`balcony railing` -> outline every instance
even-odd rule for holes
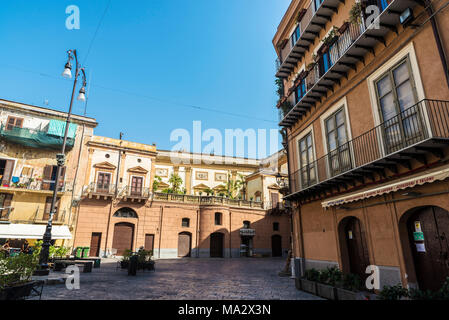
[[[385,159],[389,159],[406,151],[408,157],[415,152],[413,148],[418,149],[420,145],[430,141],[449,140],[449,102],[445,101],[425,99],[410,107],[394,117],[389,119],[367,132],[333,150],[321,158],[301,168],[289,176],[292,184],[291,193],[298,193],[337,178],[343,177],[356,176],[355,171],[363,175],[364,171],[358,169],[371,168],[377,170],[385,168]]]
[[[399,23],[399,18],[398,13],[409,7],[414,8],[418,3],[410,0],[382,0],[374,1],[368,1],[368,4],[376,4],[380,9],[380,14],[376,21],[379,21],[379,28],[374,28],[374,24],[367,25],[364,17],[359,25],[349,24],[345,31],[336,39],[327,52],[322,54],[313,69],[309,71],[303,80],[305,83],[305,91],[298,95],[297,88],[293,89],[288,99],[294,101],[293,106],[290,110],[283,110],[283,118],[279,125],[283,126],[290,127],[309,109],[324,97],[326,97],[329,90],[333,90],[333,85],[340,83],[340,79],[347,76],[349,70],[357,70],[356,65],[358,61],[364,61],[364,57],[368,51],[374,52],[374,48],[379,42],[383,42],[386,35],[389,32]],[[302,82],[296,82],[297,87],[303,85]]]
[[[13,190],[22,191],[28,190],[31,191],[54,191],[55,187],[55,182],[51,180],[38,180],[27,178],[22,178],[20,182],[15,183],[11,183],[7,185],[5,184],[0,187],[1,188],[5,188]],[[58,192],[68,192],[72,191],[73,185],[72,181],[63,181],[59,183]]]
[[[2,124],[0,128],[0,137],[4,138],[5,140],[19,144],[24,146],[36,148],[43,148],[48,149],[59,150],[63,143],[63,137],[59,137],[54,135],[49,134],[48,132],[37,129],[30,128],[16,127],[9,128]],[[74,145],[75,139],[69,138],[68,137],[66,147],[69,151]]]
[[[34,215],[32,223],[45,223],[48,221],[49,217],[49,212],[43,209],[37,209]],[[57,212],[53,217],[53,223],[60,224],[64,223],[67,216],[67,212],[65,209]]]
[[[254,208],[263,209],[264,207],[263,202],[258,202],[245,200],[224,198],[225,197],[205,196],[183,195],[175,194],[157,193],[153,193],[153,200],[159,201],[178,202],[195,204],[202,205],[215,205],[213,204],[241,207]]]
[[[150,196],[150,189],[148,188],[138,188],[130,186],[126,186],[123,195],[128,198],[149,198]]]

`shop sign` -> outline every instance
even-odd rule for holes
[[[240,235],[243,236],[255,236],[255,229],[240,229]]]
[[[414,240],[417,241],[424,241],[424,236],[423,232],[414,232]]]

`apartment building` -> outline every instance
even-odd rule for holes
[[[261,195],[266,193],[263,186],[258,189],[247,185],[246,177],[259,170],[262,162],[258,160],[179,152],[158,151],[154,145],[148,145],[102,137],[94,136],[85,143],[88,155],[83,188],[76,211],[75,246],[90,247],[90,256],[122,256],[126,250],[136,250],[142,246],[148,250],[153,250],[155,258],[214,257],[271,256],[284,256],[290,248],[290,220],[287,210],[268,210],[262,197],[255,199],[247,195],[247,190]],[[271,185],[277,192],[280,188]],[[271,174],[276,175],[275,169]]]
[[[70,245],[72,238],[72,220],[71,209],[73,192],[83,186],[75,183],[78,167],[82,170],[83,164],[79,162],[82,142],[83,138],[91,136],[97,124],[94,119],[78,116],[73,116],[69,129],[69,134],[67,144],[67,160],[59,184],[55,185],[56,167],[56,154],[60,153],[66,124],[67,113],[9,101],[0,100],[0,177],[1,181],[0,190],[0,240],[13,239],[12,247],[20,247],[22,241],[26,239],[31,243],[38,239],[42,239],[49,216],[53,191],[58,188],[57,212],[54,217],[53,228],[53,238],[58,245]]]
[[[338,266],[343,272],[356,274],[365,279],[367,265],[378,266],[381,286],[401,284],[405,287],[438,290],[449,273],[448,239],[449,229],[449,157],[449,75],[447,65],[449,12],[443,1],[377,0],[358,1],[350,0],[293,0],[279,25],[273,43],[278,56],[277,69],[280,121],[287,146],[290,188],[286,199],[292,203],[295,265],[300,275],[305,269]]]

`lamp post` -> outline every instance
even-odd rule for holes
[[[68,59],[62,76],[66,78],[72,78],[72,66],[71,61],[75,58],[75,74],[73,88],[70,103],[69,111],[67,115],[66,123],[61,153],[56,155],[57,163],[57,168],[52,199],[49,218],[43,238],[43,242],[39,260],[39,268],[36,273],[36,275],[44,276],[49,274],[48,262],[49,254],[49,248],[51,244],[51,235],[53,218],[56,212],[56,205],[60,178],[62,169],[65,165],[65,152],[69,129],[73,105],[78,78],[81,72],[83,76],[83,84],[77,99],[84,102],[86,99],[85,95],[86,79],[85,70],[79,64],[76,50],[68,50]]]

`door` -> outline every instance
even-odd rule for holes
[[[282,257],[282,237],[279,235],[273,235],[272,238],[272,256],[275,257]]]
[[[137,177],[133,176],[132,179],[131,190],[131,194],[133,195],[140,196],[142,193],[143,181],[143,177]]]
[[[111,174],[109,173],[98,172],[97,184],[97,188],[96,192],[101,193],[109,193],[110,187],[111,178]]]
[[[11,160],[1,160],[0,163],[0,176],[1,186],[9,186],[10,184],[11,179],[15,161]]]
[[[378,102],[383,123],[383,131],[385,148],[388,155],[389,154],[418,142],[423,139],[425,133],[423,128],[421,111],[418,104],[416,106],[417,98],[415,84],[412,73],[409,59],[407,58],[384,74],[376,83]]]
[[[272,207],[273,209],[278,208],[279,198],[279,194],[274,192],[270,194],[271,196]]]
[[[221,233],[212,233],[210,237],[210,257],[215,258],[223,258],[224,246],[224,235]]]
[[[43,173],[42,190],[51,190],[53,191],[55,187],[56,174],[57,174],[58,167],[56,166],[47,165],[44,169]],[[61,191],[64,184],[65,175],[66,167],[62,167],[59,180],[59,187],[58,191]]]
[[[100,253],[101,239],[102,233],[92,233],[91,239],[90,250],[90,254],[89,252],[90,257],[99,257]]]
[[[438,207],[427,207],[420,210],[408,219],[408,224],[409,236],[412,249],[415,266],[415,270],[420,289],[425,290],[439,290],[446,279],[449,275],[449,261],[448,256],[449,246],[449,242],[447,238],[449,234],[449,213]]]
[[[152,234],[146,234],[145,237],[145,250],[148,251],[153,251],[154,249],[154,235]]]
[[[132,250],[133,246],[134,229],[134,225],[129,223],[117,223],[114,228],[113,247],[115,249],[117,249],[117,255],[122,256],[126,250]]]
[[[191,255],[191,234],[186,232],[185,232],[178,234],[178,257],[190,257]]]
[[[365,234],[361,227],[360,220],[356,218],[350,218],[346,225],[345,230],[345,234],[347,245],[349,261],[350,273],[358,275],[362,281],[364,283],[367,276],[366,272],[366,268],[370,265],[368,251]]]

